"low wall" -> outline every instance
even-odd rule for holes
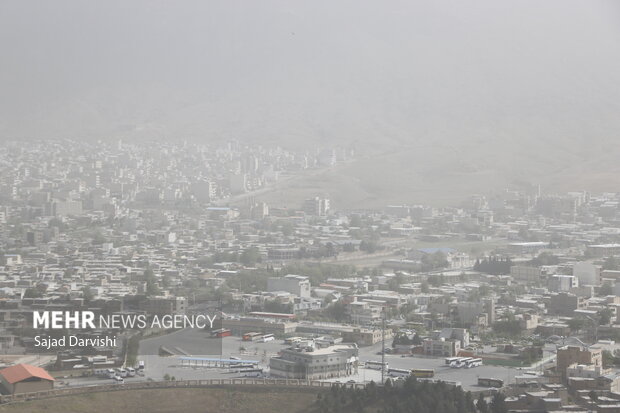
[[[111,384],[58,389],[29,393],[10,395],[0,395],[0,404],[74,395],[99,392],[107,392],[129,390],[173,388],[196,388],[230,386],[263,386],[286,387],[321,388],[329,388],[333,386],[364,389],[365,385],[361,383],[338,383],[315,381],[287,379],[267,379],[236,378],[232,379],[185,380],[179,381],[155,381],[135,383],[119,384]]]

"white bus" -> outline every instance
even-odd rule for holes
[[[274,335],[272,334],[265,334],[267,335],[263,335],[260,339],[260,341],[265,342],[274,341],[275,339]]]
[[[145,362],[143,360],[139,360],[141,361],[138,361],[138,370],[144,370],[145,368]]]
[[[116,374],[121,377],[123,378],[127,377],[127,370],[123,368],[118,368],[120,369],[116,369]]]
[[[93,372],[94,375],[100,377],[107,377],[108,375],[108,370],[106,369],[94,369]]]
[[[116,375],[116,373],[114,369],[107,369],[107,377],[111,379],[114,379]]]
[[[135,368],[129,367],[126,369],[127,373],[127,377],[134,377],[136,374]]]
[[[393,369],[388,369],[387,375],[394,377],[409,377],[411,374],[411,370],[407,369],[401,369],[391,368]]]
[[[284,341],[285,344],[290,344],[288,345],[294,344],[298,342],[302,341],[303,338],[301,337],[289,337],[291,338],[286,338]]]
[[[246,369],[248,370],[243,370],[239,372],[241,377],[262,377],[263,375],[263,370],[261,369]]]
[[[472,358],[472,359],[465,361],[465,368],[470,368],[477,367],[482,365],[482,359],[480,358]]]
[[[453,368],[460,368],[466,366],[467,361],[473,358],[469,357],[462,357],[452,363],[451,366]]]
[[[384,371],[385,371],[389,370],[389,366],[388,362],[382,363],[378,361],[366,361],[365,364],[365,368],[369,369],[382,370],[382,367]]]
[[[449,357],[445,359],[445,365],[450,366],[452,365],[452,363],[460,359],[459,357]]]

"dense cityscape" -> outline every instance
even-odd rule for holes
[[[332,167],[353,157],[355,152],[334,147],[299,154],[279,147],[244,146],[234,141],[218,148],[189,144],[86,144],[68,141],[6,144],[0,153],[1,346],[5,388],[14,393],[98,385],[237,378],[303,380],[352,385],[408,383],[408,376],[487,396],[495,411],[586,411],[595,407],[608,413],[620,408],[620,324],[616,324],[620,289],[620,194],[576,192],[554,195],[532,186],[472,196],[457,207],[441,208],[425,205],[386,205],[382,210],[341,210],[322,192],[296,205],[271,205],[260,198],[284,179],[292,179],[306,171]],[[177,328],[161,325],[138,329],[47,330],[33,327],[33,314],[38,311],[85,311],[104,316],[191,316],[215,303],[219,320],[217,328]],[[12,369],[23,368],[39,380],[11,384]],[[108,344],[73,346],[58,340],[71,335],[82,342]],[[55,342],[42,346],[41,336]]]

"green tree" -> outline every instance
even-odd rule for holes
[[[567,324],[572,332],[577,332],[581,330],[585,326],[585,322],[583,319],[579,318],[573,318],[569,320],[568,320]]]
[[[98,229],[93,233],[92,238],[92,244],[96,245],[100,245],[106,242],[106,237],[105,237],[100,229]]]
[[[144,273],[145,278],[146,282],[146,296],[155,296],[160,294],[161,292],[157,283],[157,279],[152,269],[147,268]]]
[[[484,397],[483,393],[480,393],[478,399],[476,403],[477,410],[481,413],[489,413],[489,407],[487,402],[485,398]]]
[[[508,413],[508,410],[506,406],[505,400],[505,396],[501,392],[497,392],[493,397],[493,398],[490,405],[490,412],[493,413]]]
[[[599,318],[599,325],[609,325],[611,321],[611,318],[613,314],[612,310],[608,308],[604,308],[606,309],[603,309],[598,312]]]
[[[607,282],[602,284],[599,290],[599,295],[601,296],[605,296],[614,295],[614,291],[613,288],[610,283]]]
[[[595,390],[591,390],[588,394],[588,395],[590,399],[593,403],[596,403],[598,399],[598,395]]]
[[[252,248],[245,249],[242,253],[240,258],[240,262],[244,265],[248,267],[252,267],[259,263],[261,258],[260,251],[255,247],[250,247]]]
[[[351,215],[349,218],[349,225],[350,227],[354,227],[361,228],[363,225],[362,220],[360,216],[356,214],[357,215]]]
[[[346,305],[341,301],[336,301],[329,305],[325,310],[325,314],[331,318],[339,322],[344,320],[347,318]]]
[[[288,221],[285,221],[281,223],[280,230],[284,236],[291,236],[294,232],[294,227],[292,223]]]
[[[85,303],[90,303],[94,298],[94,294],[89,286],[84,286],[82,289],[82,296]]]

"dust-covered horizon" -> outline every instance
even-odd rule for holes
[[[355,145],[362,157],[348,169],[314,184],[354,189],[353,202],[389,197],[394,190],[419,198],[478,192],[478,187],[497,187],[513,182],[541,183],[551,188],[604,190],[616,186],[620,90],[620,7],[612,1],[398,1],[291,2],[287,1],[122,1],[88,2],[66,0],[51,2],[4,1],[0,5],[0,46],[4,54],[0,77],[0,139],[151,139],[215,141],[234,139],[255,143],[283,143],[295,147],[314,147],[327,144]]]

